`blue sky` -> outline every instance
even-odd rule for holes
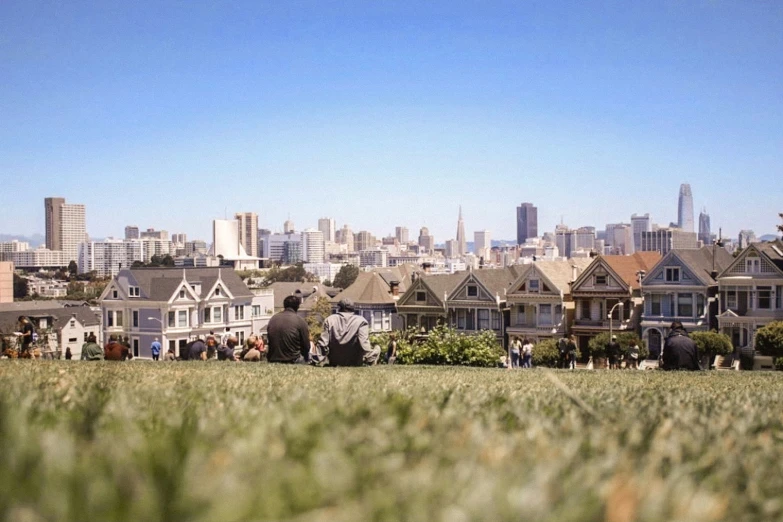
[[[187,233],[190,238],[211,239],[211,220],[240,211],[258,212],[260,226],[278,230],[289,215],[299,229],[315,225],[323,215],[382,237],[403,224],[414,237],[425,224],[440,242],[455,236],[458,206],[462,204],[467,233],[487,228],[495,239],[515,237],[515,206],[529,200],[539,208],[539,234],[561,222],[573,227],[629,221],[631,213],[650,213],[654,223],[676,221],[678,185],[691,183],[696,213],[706,206],[714,229],[735,237],[740,228],[773,233],[783,206],[783,7],[780,1],[540,2],[260,2],[48,2],[4,0],[0,10],[0,232],[30,234],[43,231],[43,198],[56,195],[87,206],[88,231],[93,237],[122,236],[126,224]]]

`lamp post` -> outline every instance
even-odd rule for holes
[[[613,326],[612,315],[615,309],[619,306],[621,311],[621,313],[624,306],[624,305],[622,301],[620,301],[614,305],[610,310],[607,316],[609,320],[610,326],[610,343],[613,333]]]

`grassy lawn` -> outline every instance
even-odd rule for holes
[[[199,521],[269,520],[323,521],[420,520],[445,521],[638,521],[779,520],[783,515],[783,373],[719,372],[706,373],[519,371],[462,368],[390,367],[339,369],[220,363],[101,363],[2,361],[0,368],[0,519],[26,521],[194,520]]]

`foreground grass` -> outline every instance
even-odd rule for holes
[[[557,384],[545,372],[442,368],[381,367],[369,369],[339,369],[215,363],[87,363],[4,361],[0,365],[0,518],[7,520],[102,520],[229,521],[238,520],[359,521],[429,520],[640,521],[772,520],[783,518],[783,412],[783,373],[554,372]]]

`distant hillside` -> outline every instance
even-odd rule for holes
[[[773,234],[766,234],[757,238],[761,241],[775,241],[778,237],[777,235]]]
[[[32,236],[28,236],[5,234],[0,234],[0,242],[9,242],[15,240],[23,242],[27,242],[30,244],[31,248],[35,248],[41,245],[45,244],[45,236],[38,234],[33,234]]]

